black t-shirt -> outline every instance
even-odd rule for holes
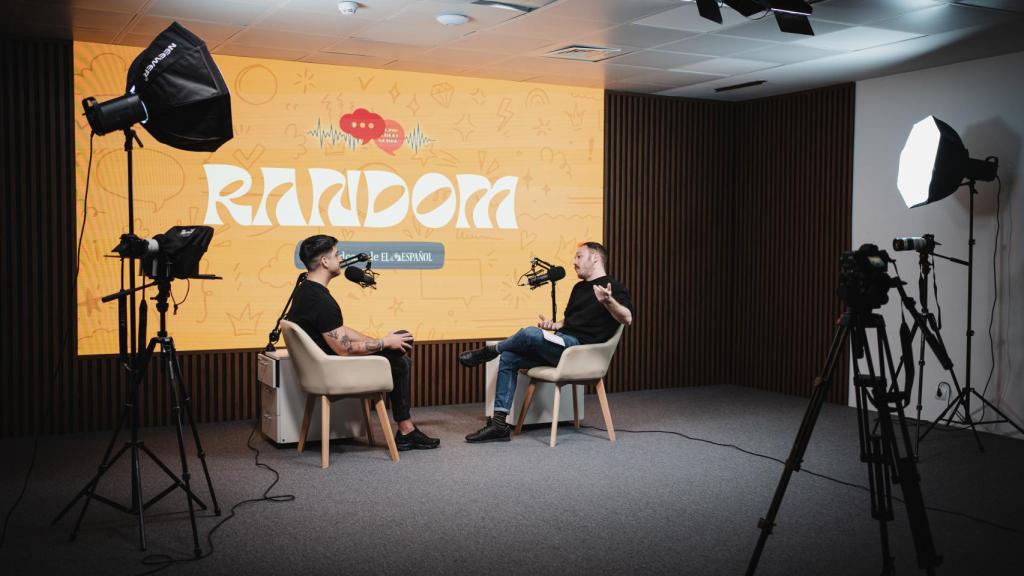
[[[340,308],[326,287],[316,281],[306,280],[296,289],[291,308],[288,314],[288,319],[301,327],[325,353],[331,355],[335,354],[323,338],[323,334],[343,326],[343,316]]]
[[[581,281],[574,285],[564,315],[564,323],[561,331],[577,338],[581,344],[605,342],[612,337],[620,324],[594,295],[593,285],[605,287],[610,283],[612,287],[612,296],[620,304],[634,312],[634,307],[628,289],[617,280],[608,275],[588,281]]]

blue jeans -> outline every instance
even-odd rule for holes
[[[518,373],[521,368],[529,368],[542,365],[553,366],[557,365],[562,354],[566,348],[580,344],[576,338],[564,333],[556,332],[565,342],[565,347],[545,340],[539,327],[527,327],[521,329],[514,335],[498,343],[496,347],[500,354],[494,408],[496,412],[508,413],[512,405],[518,377]]]

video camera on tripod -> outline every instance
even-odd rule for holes
[[[142,238],[130,233],[121,235],[120,243],[111,250],[123,258],[134,258],[141,259],[140,272],[153,279],[168,278],[187,279],[201,277],[199,273],[199,262],[208,249],[213,235],[213,229],[208,226],[173,226],[166,233],[156,235],[150,239]]]

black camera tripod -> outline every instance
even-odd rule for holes
[[[95,500],[127,513],[137,515],[141,550],[147,549],[144,516],[144,511],[176,489],[184,490],[187,498],[195,556],[199,557],[201,552],[195,518],[195,504],[203,511],[208,507],[193,493],[182,427],[183,413],[188,420],[197,454],[200,460],[215,513],[218,517],[222,511],[219,507],[192,411],[191,397],[184,383],[173,339],[167,332],[166,323],[171,277],[159,277],[152,283],[122,291],[105,297],[104,302],[119,299],[123,318],[124,302],[129,293],[156,285],[159,292],[155,298],[160,320],[159,331],[126,367],[128,375],[128,394],[118,422],[96,474],[65,508],[56,517],[51,524],[55,525],[81,498],[85,500],[69,539],[74,540],[91,501]],[[180,478],[139,439],[138,428],[139,393],[157,346],[160,346],[160,361],[166,381],[170,388],[170,397],[174,419],[181,470]],[[125,505],[95,493],[99,481],[125,453],[130,453],[132,481],[131,504]],[[171,484],[147,501],[143,503],[140,463],[140,452],[144,452],[171,479]],[[131,437],[115,455],[111,456],[120,433],[127,421],[130,425]],[[211,275],[199,275],[199,279],[220,279]],[[144,338],[144,321],[139,337]],[[125,340],[122,334],[122,349]]]
[[[859,309],[849,308],[837,321],[837,327],[822,373],[815,381],[810,403],[806,411],[766,517],[759,520],[760,536],[749,562],[746,575],[753,575],[767,539],[772,530],[792,473],[799,470],[814,427],[834,378],[844,348],[849,340],[853,369],[861,461],[868,465],[871,517],[878,521],[881,542],[882,574],[886,576],[894,574],[895,562],[890,550],[887,523],[893,519],[892,482],[900,485],[915,545],[918,566],[931,575],[942,561],[935,551],[926,514],[908,428],[902,409],[904,394],[895,387],[887,386],[886,371],[895,385],[896,374],[882,316],[872,312],[870,308]],[[872,355],[867,330],[872,328],[876,331],[877,368]],[[869,406],[876,408],[879,425],[877,433],[871,429]],[[862,372],[860,364],[863,360],[866,364],[866,373]]]

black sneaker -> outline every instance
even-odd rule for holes
[[[461,364],[466,367],[471,368],[494,359],[500,354],[495,349],[488,347],[484,347],[467,351],[459,355],[458,359]]]
[[[487,424],[478,431],[466,436],[466,442],[471,443],[502,442],[506,442],[511,440],[512,427],[508,425],[502,426],[495,424],[492,419],[488,419]]]
[[[417,428],[413,428],[415,429],[406,436],[400,432],[396,432],[395,439],[397,450],[404,451],[415,449],[423,450],[424,449],[433,449],[438,447],[440,443],[439,439],[429,437]]]

